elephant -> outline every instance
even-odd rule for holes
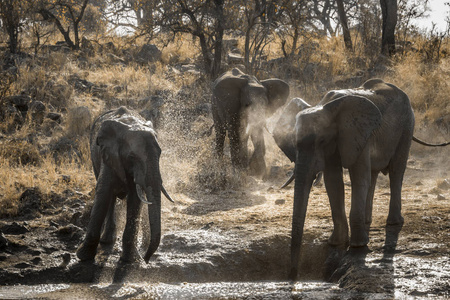
[[[309,194],[315,177],[319,171],[323,171],[326,190],[329,199],[334,227],[328,241],[329,245],[348,245],[349,241],[352,248],[366,246],[369,241],[368,233],[372,220],[372,209],[375,186],[379,172],[389,175],[391,195],[387,220],[388,225],[403,224],[404,220],[401,213],[401,197],[402,183],[414,130],[414,115],[408,96],[399,88],[380,79],[367,80],[360,88],[329,91],[317,105],[300,111],[296,116],[295,131],[283,145],[285,153],[292,159],[295,152],[295,172],[294,201],[291,240],[291,267],[289,277],[293,280],[297,277],[300,252]],[[344,203],[343,167],[348,169],[351,181],[350,238]]]
[[[114,216],[116,197],[127,199],[127,218],[125,228],[123,233],[121,261],[128,262],[139,260],[140,256],[135,246],[136,242],[136,234],[142,202],[148,204],[148,215],[150,227],[150,243],[144,257],[146,263],[159,246],[161,235],[161,192],[171,201],[173,201],[162,185],[159,162],[161,150],[151,123],[147,121],[135,112],[124,107],[109,111],[97,117],[91,128],[90,143],[91,159],[95,176],[97,180],[94,201],[85,237],[76,254],[81,261],[94,260],[99,242],[113,244],[116,237],[116,227]]]
[[[224,141],[227,133],[230,141],[230,149],[232,165],[236,168],[241,169],[245,169],[249,168],[252,173],[256,175],[264,175],[266,169],[266,165],[264,159],[265,153],[264,134],[263,130],[265,126],[266,118],[270,117],[277,109],[284,105],[289,95],[290,90],[289,86],[285,81],[274,78],[260,81],[255,77],[244,73],[238,69],[234,68],[218,77],[213,83],[212,108],[212,112],[214,123],[214,128],[216,133],[215,140],[215,150],[219,158],[223,156]],[[254,147],[254,150],[250,159],[248,159],[248,138],[250,137]]]

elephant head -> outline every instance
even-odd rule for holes
[[[290,100],[288,104],[284,107],[279,119],[275,125],[273,132],[273,137],[275,141],[278,146],[283,152],[291,161],[291,162],[295,162],[296,157],[295,138],[295,130],[296,116],[299,112],[312,106],[300,98],[297,97]]]
[[[105,120],[100,127],[95,142],[96,148],[100,155],[102,162],[111,168],[126,188],[128,195],[137,195],[142,202],[148,204],[148,213],[150,228],[150,243],[144,258],[146,263],[159,246],[161,235],[161,191],[171,200],[163,188],[159,165],[161,150],[156,138],[156,134],[149,124],[143,123],[129,122],[134,119],[127,117],[121,119]],[[134,199],[128,199],[128,201],[134,201]]]
[[[295,279],[298,268],[300,250],[309,194],[316,175],[319,171],[323,171],[330,160],[335,164],[339,164],[339,168],[352,166],[361,154],[374,131],[380,126],[382,116],[377,107],[369,99],[358,96],[343,96],[326,104],[306,109],[298,113],[296,117],[295,145],[296,149],[294,201],[294,206],[292,224],[291,257],[291,267],[290,278]]]
[[[227,104],[226,110],[233,112],[238,112],[239,110],[251,107],[253,111],[257,111],[255,119],[261,120],[271,116],[277,109],[284,105],[289,94],[289,86],[285,81],[274,78],[260,81],[254,76],[245,74],[240,70],[236,68],[223,74],[217,79],[214,85],[214,92],[221,101],[225,100]]]
[[[212,107],[214,120],[216,131],[216,151],[220,154],[223,150],[223,142],[226,130],[228,130],[232,149],[232,158],[233,164],[246,167],[248,163],[247,158],[247,147],[246,143],[250,135],[254,148],[253,156],[250,160],[250,166],[254,168],[256,173],[261,173],[265,168],[264,158],[265,150],[263,134],[266,118],[270,117],[277,109],[284,105],[289,93],[289,85],[281,79],[270,79],[259,81],[256,77],[246,74],[236,68],[221,75],[214,83],[213,90]]]

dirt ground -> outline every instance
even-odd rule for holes
[[[293,199],[293,184],[282,191],[278,187],[288,178],[293,166],[279,154],[271,155],[275,150],[269,148],[268,173],[265,179],[257,179],[241,174],[225,173],[223,179],[216,169],[210,173],[200,157],[205,154],[198,149],[195,167],[190,156],[174,161],[173,156],[179,153],[179,149],[166,150],[166,158],[162,158],[162,171],[167,189],[176,202],[163,201],[162,216],[162,242],[149,264],[141,263],[123,265],[119,263],[120,236],[114,247],[101,247],[94,263],[79,263],[74,253],[82,240],[93,196],[70,191],[58,196],[45,208],[37,212],[32,206],[37,191],[30,190],[25,200],[30,202],[29,214],[13,219],[0,219],[0,298],[39,298],[46,299],[69,298],[98,298],[215,299],[260,299],[273,298],[312,299],[317,298],[344,299],[353,298],[381,299],[402,298],[411,296],[445,298],[450,296],[450,174],[449,149],[436,149],[413,145],[404,180],[402,209],[405,222],[402,228],[385,228],[389,199],[389,182],[386,176],[380,174],[375,196],[369,247],[362,249],[333,249],[326,244],[332,229],[331,215],[324,186],[320,184],[311,191],[303,242],[299,279],[296,283],[288,282],[290,236]],[[345,174],[347,206],[350,198],[350,178]],[[140,253],[144,253],[146,235],[139,234]],[[118,217],[122,220],[125,203],[119,201]],[[171,137],[162,135],[161,139],[170,144]],[[145,231],[145,221],[140,224]]]

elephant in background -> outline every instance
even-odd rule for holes
[[[234,167],[245,169],[249,167],[252,173],[256,175],[263,175],[266,170],[266,166],[264,158],[265,154],[265,147],[263,130],[265,126],[266,118],[270,117],[276,110],[285,104],[289,94],[289,86],[285,81],[278,79],[269,79],[260,81],[255,77],[244,73],[235,67],[234,69],[223,74],[213,82],[212,111],[216,135],[215,140],[217,156],[222,157],[225,137],[227,133],[230,141],[231,160]],[[253,155],[248,160],[248,138],[250,137],[254,147]]]
[[[348,245],[349,233],[344,202],[343,168],[347,168],[350,174],[352,194],[351,199],[350,222],[351,233],[350,246],[359,247],[367,245],[369,241],[368,233],[372,220],[372,208],[375,186],[379,172],[389,174],[391,194],[387,224],[403,224],[401,212],[401,197],[402,183],[414,129],[414,115],[408,96],[400,89],[379,79],[372,79],[364,83],[360,88],[328,92],[318,105],[301,111],[296,115],[295,132],[295,139],[293,143],[284,144],[285,148],[284,152],[291,158],[295,152],[295,178],[291,249],[291,263],[290,278],[295,279],[297,275],[301,244],[309,195],[314,178],[319,171],[323,171],[325,185],[331,208],[334,228],[328,242],[332,245]]]
[[[114,243],[116,236],[116,227],[114,216],[116,197],[122,198],[126,196],[127,200],[127,217],[123,240],[121,260],[126,262],[137,260],[140,256],[136,248],[136,234],[142,202],[148,204],[148,215],[150,227],[150,243],[143,260],[147,262],[159,246],[161,235],[161,191],[172,201],[162,185],[159,163],[161,150],[151,123],[145,120],[135,112],[128,110],[124,106],[115,110],[109,111],[98,117],[92,126],[90,138],[91,158],[95,175],[97,180],[94,202],[85,238],[77,252],[78,258],[82,261],[94,259],[99,242],[108,243]]]

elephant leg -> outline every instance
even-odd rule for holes
[[[368,192],[366,201],[365,218],[365,229],[368,235],[372,221],[373,200],[377,180],[379,172],[373,172],[371,174],[371,184]]]
[[[345,194],[344,189],[343,174],[339,156],[335,155],[328,160],[324,171],[324,182],[329,199],[334,227],[333,231],[328,241],[329,244],[334,246],[347,244],[349,236],[348,234],[349,230],[345,210]]]
[[[215,133],[215,148],[217,156],[221,158],[222,156],[223,158],[224,144],[226,134],[226,130],[225,127],[217,122],[214,123]]]
[[[110,205],[115,199],[115,195],[114,190],[118,183],[112,177],[113,171],[109,168],[103,165],[101,168],[96,187],[95,197],[85,238],[81,245],[77,251],[77,257],[82,261],[94,259],[100,238],[101,229]]]
[[[140,256],[138,252],[136,247],[136,243],[137,229],[139,225],[139,219],[141,207],[141,202],[138,197],[136,191],[135,186],[129,187],[129,192],[127,196],[127,218],[122,240],[122,251],[121,260],[128,262],[136,261]]]
[[[359,247],[366,246],[369,241],[368,235],[365,229],[366,217],[365,218],[366,210],[366,202],[371,183],[371,172],[369,151],[369,147],[367,145],[356,162],[349,170],[352,186],[351,206],[350,217],[351,236],[350,241],[350,246],[355,247]]]
[[[265,158],[265,148],[263,128],[253,128],[251,135],[251,140],[254,147],[254,151],[250,159],[249,166],[251,171],[256,175],[261,176],[265,174],[266,170],[266,166],[264,156]]]
[[[110,204],[109,208],[103,228],[103,231],[101,235],[100,242],[104,244],[112,244],[115,242],[116,238],[116,228],[115,215],[115,211],[116,199],[113,199]]]
[[[230,141],[230,145],[231,159],[233,166],[238,168],[243,169],[247,168],[248,164],[248,148],[247,150],[248,136],[241,129],[239,122],[235,122],[229,129],[228,132]]]
[[[399,225],[403,224],[404,220],[401,214],[401,194],[403,178],[407,163],[409,148],[405,146],[405,149],[399,153],[396,153],[392,159],[389,165],[389,170],[390,188],[391,194],[390,198],[389,211],[387,221],[387,225]]]

